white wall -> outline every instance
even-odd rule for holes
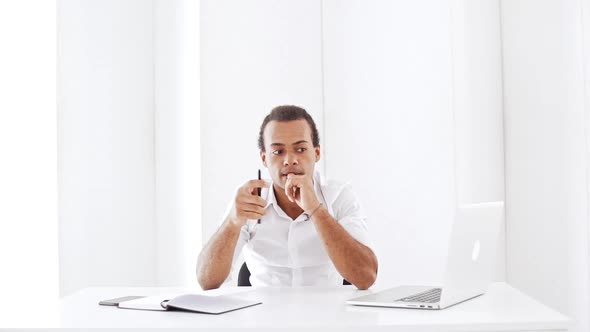
[[[320,17],[320,2],[314,0],[294,1],[255,0],[251,1],[231,0],[201,0],[201,117],[203,221],[203,240],[207,241],[221,222],[222,215],[238,187],[248,180],[256,178],[258,168],[263,168],[257,148],[258,131],[264,117],[275,106],[282,104],[293,104],[303,106],[312,114],[318,127],[322,128],[321,26]]]
[[[500,7],[499,0],[474,1],[464,0],[452,0],[451,4],[452,32],[453,81],[452,85],[455,135],[455,165],[457,196],[458,204],[465,204],[489,201],[504,201],[504,157],[503,106]],[[498,245],[495,280],[505,280],[505,224],[502,224]]]
[[[574,318],[577,322],[572,331],[589,331],[589,283],[588,182],[588,100],[589,37],[588,2],[575,0],[561,1],[512,1],[502,1],[502,22],[506,159],[507,241],[507,281],[546,304]]]
[[[100,286],[180,285],[197,287],[194,270],[197,255],[201,245],[200,219],[198,71],[198,4],[192,0],[158,1],[129,0],[125,1],[60,0],[58,4],[59,42],[59,95],[60,275],[61,294],[65,295],[83,287]]]
[[[442,281],[448,240],[455,204],[503,199],[503,172],[502,121],[498,1],[405,2],[373,1],[369,3],[360,1],[325,1],[324,31],[326,90],[326,127],[328,150],[327,172],[330,177],[350,180],[364,203],[369,219],[369,225],[380,260],[379,282],[390,284]],[[496,279],[504,280],[503,243],[501,241]]]
[[[147,285],[155,283],[154,208],[155,197],[154,166],[154,74],[152,18],[154,13],[151,4],[144,1],[94,1],[62,0],[58,2],[59,42],[59,130],[60,240],[60,283],[62,295],[83,287],[97,285]]]
[[[0,260],[0,293],[3,299],[0,303],[0,324],[3,328],[22,327],[22,322],[27,322],[27,327],[45,327],[58,325],[58,233],[57,210],[57,136],[55,94],[56,84],[55,64],[56,60],[56,10],[54,2],[43,0],[31,1],[0,1],[0,38],[2,42],[0,54]],[[35,312],[35,318],[31,319],[31,312]]]
[[[455,201],[454,174],[454,136],[452,94],[452,69],[449,3],[434,0],[417,2],[367,1],[324,1],[325,60],[327,176],[351,182],[361,201],[368,217],[368,224],[380,263],[378,281],[386,284],[423,283],[442,278],[446,248]]]
[[[275,105],[293,103],[306,107],[319,124],[325,173],[328,177],[351,182],[364,205],[380,263],[379,280],[388,284],[441,281],[450,225],[457,200],[463,203],[503,199],[503,163],[500,34],[498,1],[420,1],[416,2],[326,0],[314,1],[201,1],[202,130],[203,156],[204,241],[208,240],[219,224],[221,216],[238,185],[255,176],[255,169],[260,165],[255,137],[263,117]],[[502,238],[496,279],[504,280],[504,255]]]
[[[577,239],[579,242],[576,249],[580,251],[579,255],[584,256],[583,252],[587,252],[585,260],[590,268],[590,111],[589,107],[590,103],[590,84],[588,84],[590,77],[590,2],[586,0],[580,0],[581,4],[580,8],[581,12],[583,44],[582,51],[582,67],[584,82],[584,108],[585,128],[584,132],[585,140],[585,162],[586,170],[585,174],[586,196],[586,220],[582,220],[577,226],[577,230],[581,233]],[[581,285],[580,291],[573,294],[578,294],[574,305],[577,305],[576,317],[579,321],[580,330],[590,329],[590,271],[586,270],[586,273],[582,272],[576,286]],[[577,258],[580,271],[584,271],[583,262],[583,258]]]
[[[196,260],[201,247],[201,206],[200,183],[199,86],[199,54],[198,50],[199,38],[198,28],[199,6],[197,1],[189,0],[154,0],[154,54],[155,150],[155,184],[156,206],[155,210],[157,257],[157,285],[197,285],[195,270]]]

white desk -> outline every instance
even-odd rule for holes
[[[242,328],[261,330],[280,327],[295,330],[312,328],[316,330],[331,328],[339,330],[372,331],[558,331],[566,331],[572,322],[569,318],[543,305],[504,283],[493,283],[485,295],[440,311],[350,306],[343,302],[347,299],[376,291],[380,288],[360,292],[352,286],[344,286],[336,288],[250,288],[236,296],[260,300],[264,304],[219,315],[213,315],[168,311],[144,311],[123,309],[98,305],[99,300],[130,295],[152,295],[187,291],[175,288],[87,288],[63,299],[61,303],[61,327],[152,327],[165,328],[180,327],[206,329],[214,327],[227,329]]]

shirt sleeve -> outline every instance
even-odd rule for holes
[[[359,200],[352,190],[351,185],[346,185],[342,190],[332,205],[335,216],[334,217],[343,228],[355,239],[367,247],[372,248],[372,243],[370,239],[366,222],[366,217],[363,213]]]

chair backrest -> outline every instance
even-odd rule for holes
[[[238,286],[251,286],[251,284],[249,280],[251,274],[245,262],[244,262],[241,267],[238,276]]]
[[[238,286],[251,286],[251,284],[249,279],[251,274],[245,262],[244,262],[241,267],[238,276]],[[343,280],[343,285],[351,285],[351,283],[344,279]]]

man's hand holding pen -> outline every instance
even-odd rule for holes
[[[237,226],[243,226],[249,220],[256,220],[261,218],[265,213],[266,201],[258,196],[258,189],[263,188],[268,188],[269,184],[264,180],[250,180],[238,189],[235,197],[233,206],[228,218],[231,223]]]

